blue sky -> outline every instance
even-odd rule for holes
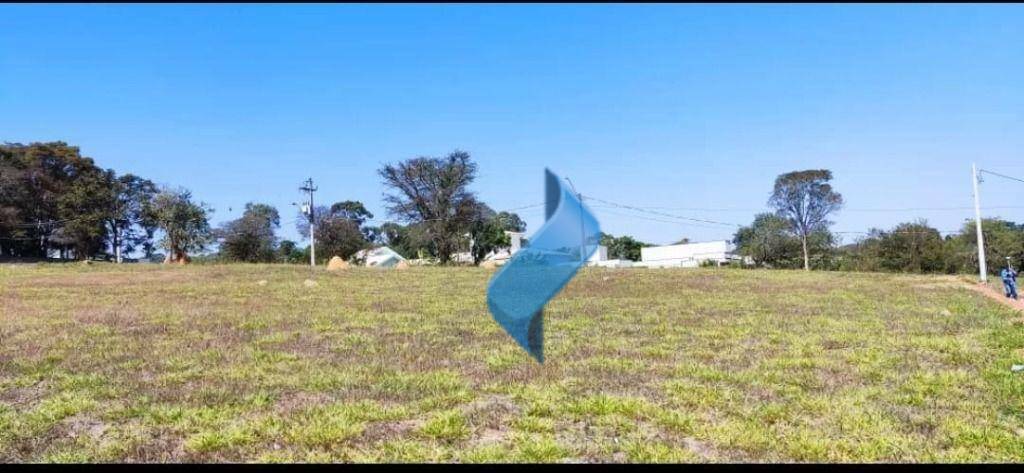
[[[835,217],[835,231],[861,231],[923,217],[941,230],[953,230],[971,215],[970,164],[1024,178],[1024,10],[1023,6],[940,6],[434,5],[2,5],[0,15],[0,141],[23,142],[61,140],[77,145],[103,166],[188,188],[215,208],[215,223],[239,216],[246,201],[266,202],[281,209],[284,237],[296,238],[293,207],[302,180],[313,175],[319,186],[318,201],[361,200],[383,221],[382,185],[375,171],[383,164],[421,155],[440,156],[456,148],[471,152],[481,168],[474,190],[496,210],[542,202],[544,166],[570,178],[583,194],[676,215],[745,224],[764,206],[776,174],[804,168],[831,168],[848,207]],[[685,236],[697,241],[730,238],[734,227],[690,224],[668,218],[593,204],[605,231],[665,244]],[[984,213],[1024,222],[1024,184],[992,177],[982,185]],[[520,212],[533,232],[543,221],[540,207]]]

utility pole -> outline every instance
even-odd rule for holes
[[[978,190],[979,176],[976,165],[972,162],[972,181],[974,198],[978,251],[979,271],[980,281],[983,283],[987,282],[987,269],[986,264],[980,207],[979,188]]]
[[[313,194],[317,189],[313,184],[312,178],[309,178],[300,189],[308,193],[308,206],[307,215],[309,219],[310,237],[310,261],[311,267],[315,267],[315,209],[314,205]]]
[[[581,263],[585,264],[586,260],[584,220],[583,200],[583,196],[576,190],[573,184],[567,176],[565,179],[569,184],[573,191],[576,195],[580,203],[580,217],[581,239],[581,245],[580,249]]]

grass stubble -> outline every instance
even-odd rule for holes
[[[957,462],[1024,461],[1024,375],[1011,373],[1008,366],[1024,359],[1024,337],[1019,313],[959,286],[955,278],[874,274],[712,269],[687,270],[584,270],[546,308],[546,364],[536,364],[493,322],[486,309],[485,288],[492,271],[474,268],[413,268],[402,272],[357,268],[335,273],[294,266],[266,265],[123,266],[95,265],[0,265],[0,462],[782,462],[835,461]]]

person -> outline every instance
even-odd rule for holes
[[[1018,299],[1016,288],[1016,281],[1017,273],[1009,266],[1001,270],[1001,276],[1004,286],[1005,293],[1008,298]]]

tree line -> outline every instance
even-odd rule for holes
[[[213,208],[194,198],[189,190],[156,185],[152,180],[99,167],[92,158],[82,156],[78,148],[62,142],[0,145],[0,258],[106,259],[120,261],[133,253],[167,262],[183,262],[214,246],[217,251],[201,257],[223,261],[300,263],[309,260],[309,247],[277,237],[281,222],[279,211],[268,203],[248,202],[241,217],[213,228],[209,221]],[[455,151],[444,157],[419,157],[381,167],[378,173],[387,191],[383,197],[392,220],[371,226],[374,215],[359,201],[348,200],[317,207],[298,217],[296,229],[308,241],[311,214],[320,263],[336,255],[348,260],[364,249],[386,244],[407,258],[432,258],[443,264],[451,263],[456,252],[470,251],[472,261],[478,265],[489,253],[510,245],[506,231],[525,232],[525,223],[516,213],[496,211],[481,201],[471,189],[478,167],[467,152]]]
[[[208,220],[214,210],[185,189],[160,186],[149,179],[100,167],[76,147],[60,142],[0,145],[0,258],[106,259],[120,261],[130,254],[167,262],[184,262],[213,247],[217,251],[200,257],[224,261],[301,263],[309,260],[309,246],[277,237],[281,222],[279,211],[268,203],[248,202],[241,217],[213,228]],[[312,209],[319,263],[335,256],[351,259],[364,249],[385,244],[406,258],[430,258],[441,264],[451,263],[456,253],[468,252],[473,263],[479,264],[490,253],[509,246],[508,232],[525,232],[526,224],[516,213],[495,210],[481,201],[471,187],[477,175],[477,165],[468,153],[457,150],[442,157],[418,157],[382,166],[377,172],[385,189],[382,197],[390,220],[375,224],[374,216],[361,201],[345,200]],[[767,203],[768,209],[737,230],[732,239],[739,254],[758,267],[935,273],[975,272],[978,267],[974,221],[966,221],[959,232],[944,236],[924,220],[902,223],[889,230],[872,229],[846,245],[832,230],[829,218],[841,209],[845,201],[831,185],[832,172],[823,169],[788,172],[777,177]],[[997,273],[1006,258],[1019,267],[1024,264],[1024,225],[1000,219],[982,219],[989,269]],[[611,258],[639,260],[641,248],[650,245],[627,235],[602,234],[600,240]],[[309,214],[299,213],[295,230],[308,241],[310,227]]]
[[[768,205],[774,210],[756,215],[752,223],[739,229],[732,238],[738,253],[760,267],[922,273],[961,273],[978,271],[977,242],[974,219],[967,220],[957,232],[943,236],[941,232],[923,220],[901,223],[888,230],[874,228],[847,244],[840,244],[840,237],[829,230],[832,224],[828,217],[842,208],[843,197],[831,187],[832,173],[826,169],[790,172],[777,177]],[[1024,225],[997,218],[982,218],[986,260],[992,262],[987,269],[995,275],[1007,261],[1019,268],[1024,263]]]
[[[153,256],[158,246],[166,248],[171,261],[180,261],[191,251],[202,249],[207,242],[209,207],[192,201],[189,191],[158,186],[148,179],[130,173],[122,174],[97,166],[92,158],[82,156],[78,148],[62,142],[0,145],[0,257],[86,259],[101,256],[118,260],[137,250],[147,257]],[[164,237],[158,241],[153,238],[162,229]]]

